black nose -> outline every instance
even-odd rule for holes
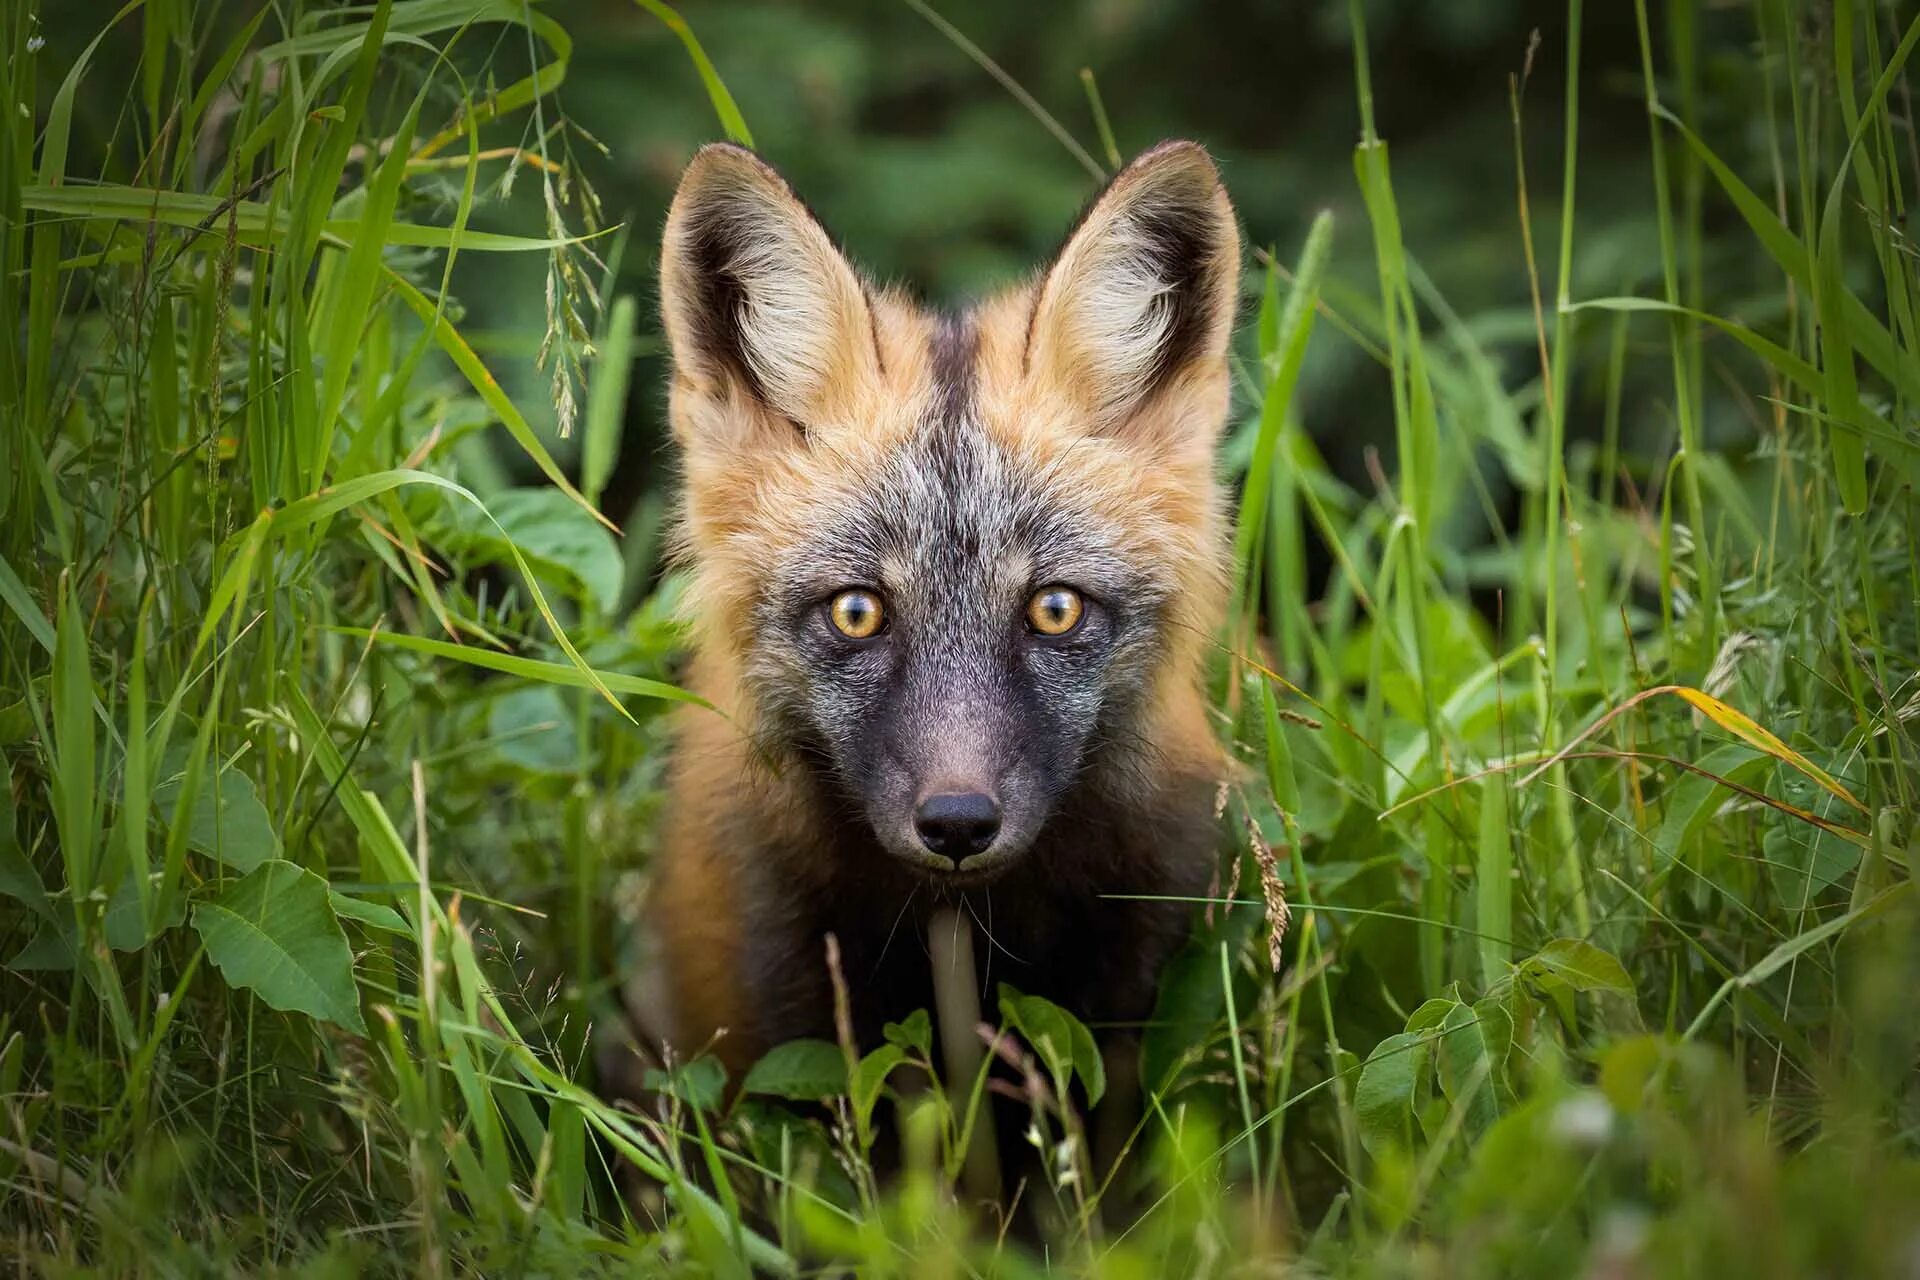
[[[915,813],[915,825],[921,841],[933,852],[957,861],[986,849],[994,840],[1000,825],[1000,808],[995,798],[980,792],[936,794],[920,801]]]

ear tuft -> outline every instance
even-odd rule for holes
[[[1187,370],[1224,357],[1237,299],[1240,247],[1233,212],[1211,156],[1197,143],[1171,140],[1149,150],[1116,175],[1083,216],[1041,284],[1030,321],[1027,350],[1028,368],[1066,382],[1092,409],[1099,427],[1116,428]]]
[[[703,390],[721,398],[735,389],[804,428],[815,415],[832,410],[832,396],[872,370],[876,361],[871,315],[863,284],[818,222],[775,170],[747,149],[731,144],[709,144],[697,152],[685,171],[668,215],[661,261],[662,315],[677,369]]]

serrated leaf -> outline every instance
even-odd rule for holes
[[[1054,1078],[1057,1087],[1064,1088],[1077,1073],[1086,1092],[1089,1107],[1096,1106],[1105,1090],[1104,1063],[1092,1033],[1071,1013],[1043,997],[1024,995],[1005,983],[999,986],[999,1006],[1003,1019],[1031,1045]]]
[[[816,1101],[847,1092],[846,1059],[838,1045],[819,1039],[797,1039],[774,1047],[750,1068],[741,1086],[744,1093],[769,1095],[802,1101]]]
[[[883,1037],[888,1043],[918,1050],[923,1055],[931,1055],[932,1035],[930,1016],[925,1009],[917,1009],[899,1023],[889,1022],[883,1026]]]
[[[208,956],[232,986],[251,990],[272,1008],[321,1018],[363,1035],[366,1030],[360,1011],[348,943],[332,907],[327,883],[315,874],[289,861],[272,859],[228,887],[217,898],[195,905],[192,922],[206,944]]]

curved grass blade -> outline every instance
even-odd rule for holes
[[[353,627],[335,627],[328,630],[344,636],[373,641],[435,657],[443,658],[541,683],[580,688],[594,687],[587,674],[570,665],[529,658],[405,633]],[[688,703],[712,709],[712,704],[700,696],[669,683],[623,673],[591,671],[606,688],[619,693]]]
[[[750,148],[754,146],[751,133],[733,98],[701,45],[683,18],[672,8],[660,0],[634,0],[637,4],[655,17],[678,37],[685,48],[730,139]]]

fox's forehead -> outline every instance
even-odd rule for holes
[[[816,593],[854,584],[879,585],[903,596],[997,598],[1060,580],[1108,596],[1126,594],[1145,602],[1168,589],[1136,546],[1153,523],[1145,512],[1130,520],[1100,439],[1026,430],[1031,424],[1005,421],[1021,407],[993,393],[994,366],[978,312],[943,313],[892,337],[890,358],[915,360],[914,396],[896,409],[904,416],[880,447],[845,451],[826,446],[814,458],[806,499],[811,535],[777,567],[783,593]],[[919,350],[903,349],[905,338],[914,340]]]

